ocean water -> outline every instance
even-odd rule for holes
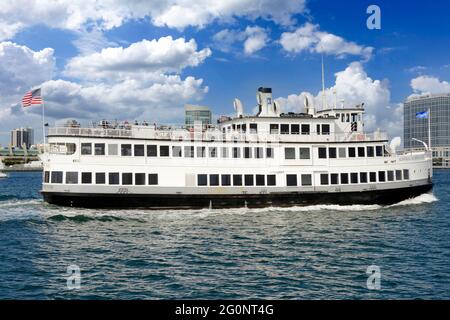
[[[427,194],[390,206],[320,206],[285,208],[169,211],[133,210],[91,210],[59,207],[43,203],[39,194],[41,173],[11,173],[9,178],[0,180],[0,299],[283,299],[450,299],[450,171],[435,171],[435,187],[432,194]],[[368,266],[377,266],[380,272],[375,275],[380,281],[368,281],[379,286],[367,286]],[[69,278],[67,267],[76,265],[80,272],[79,283]]]

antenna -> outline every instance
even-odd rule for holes
[[[324,70],[324,65],[323,52],[321,56],[322,72],[322,85],[323,103],[323,108],[325,109],[328,107],[326,106],[327,104],[325,91],[325,87]]]

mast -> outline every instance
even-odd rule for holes
[[[325,87],[324,70],[324,66],[323,53],[321,56],[322,74],[322,96],[323,94],[322,101],[323,109],[325,109],[328,107],[326,106],[327,104],[325,91]]]

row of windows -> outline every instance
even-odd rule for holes
[[[361,173],[354,172],[349,174],[345,173],[320,174],[320,185],[326,185],[349,184],[349,183],[353,184],[364,183],[387,182],[385,181],[391,182],[396,181],[409,180],[409,169],[405,169],[401,170],[395,170],[372,172],[359,172]]]
[[[239,174],[232,174],[234,175],[226,174],[221,175],[217,174],[212,174],[208,175],[204,174],[198,174],[197,177],[197,185],[200,186],[244,186],[276,186],[276,175],[263,175],[255,174],[257,175],[247,174],[243,175]]]
[[[333,159],[340,158],[371,157],[379,157],[383,156],[383,146],[370,146],[364,147],[365,146],[361,147],[318,147],[318,155],[320,159],[324,159],[328,158]],[[298,158],[296,152],[296,148],[286,147],[285,150],[285,159],[311,159],[311,153],[309,148],[300,147],[299,149]]]
[[[78,184],[80,180],[82,184],[89,184],[130,185],[158,185],[158,174],[150,173],[152,174],[138,173],[122,173],[122,174],[115,172],[108,173],[102,172],[93,173],[89,172],[81,172],[81,179],[79,179],[79,172],[65,172],[65,184]],[[62,184],[64,180],[62,171],[44,171],[44,183],[51,183]],[[120,177],[122,178],[120,182]]]

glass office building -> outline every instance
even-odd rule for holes
[[[212,119],[212,115],[210,110],[209,108],[204,106],[190,105],[185,105],[185,121],[186,127],[191,128],[194,126],[194,122],[199,121],[197,122],[201,122],[203,126],[205,126],[211,124]]]
[[[411,149],[423,147],[420,143],[412,140],[414,138],[424,141],[428,144],[428,129],[429,121],[425,118],[417,118],[416,113],[430,110],[431,130],[431,146],[433,150],[433,162],[435,167],[446,167],[450,168],[450,93],[448,94],[440,94],[413,96],[407,99],[404,104],[404,145],[405,149]]]

